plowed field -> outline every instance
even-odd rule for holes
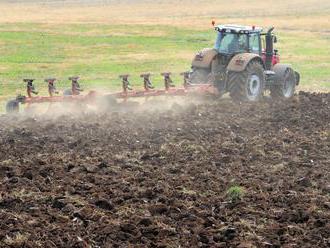
[[[330,141],[330,94],[300,92],[293,100],[280,103],[267,101],[257,104],[236,105],[227,99],[206,101],[185,106],[174,104],[169,110],[102,113],[88,113],[78,116],[65,115],[55,118],[44,117],[0,116],[0,247],[241,247],[330,247]]]

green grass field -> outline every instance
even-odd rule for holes
[[[82,79],[82,83],[86,88],[99,87],[112,89],[120,85],[118,75],[124,73],[131,73],[134,84],[140,83],[139,73],[146,72],[155,73],[155,83],[161,80],[159,73],[165,71],[180,72],[189,69],[190,61],[193,55],[198,49],[212,45],[214,32],[197,32],[187,29],[182,29],[166,26],[119,26],[97,25],[65,25],[48,27],[44,25],[34,24],[16,25],[1,26],[0,40],[4,45],[1,50],[2,54],[0,59],[2,68],[1,79],[8,86],[2,88],[2,95],[12,95],[13,90],[20,87],[24,90],[24,84],[20,83],[20,78],[31,77],[39,80],[35,83],[40,89],[45,88],[42,79],[46,77],[56,77],[60,79],[59,86],[69,85],[67,78],[72,75],[79,75]]]
[[[59,78],[58,89],[68,88],[70,84],[67,78],[73,75],[80,75],[82,86],[87,89],[107,89],[112,90],[119,89],[120,85],[119,74],[128,73],[132,75],[132,85],[139,88],[142,84],[139,74],[143,72],[150,72],[154,74],[153,79],[154,84],[160,86],[162,82],[159,72],[170,71],[175,73],[174,78],[177,84],[181,84],[182,80],[178,73],[189,69],[192,57],[201,48],[213,46],[215,34],[211,26],[148,24],[129,24],[91,23],[87,21],[79,23],[46,23],[40,22],[36,23],[16,21],[11,22],[0,22],[0,102],[21,93],[25,93],[25,86],[21,79],[26,78],[35,78],[38,90],[42,93],[46,93],[46,84],[43,79],[49,77]],[[301,73],[301,90],[330,91],[330,31],[318,29],[304,29],[303,23],[297,29],[286,29],[281,26],[277,31],[278,41],[276,45],[280,52],[282,62],[292,64],[294,68]],[[316,20],[322,23],[322,18]]]

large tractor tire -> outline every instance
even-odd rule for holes
[[[189,78],[189,82],[192,84],[200,84],[207,83],[209,79],[210,71],[209,69],[198,68],[194,68]]]
[[[294,95],[295,89],[297,82],[296,78],[295,73],[290,67],[287,67],[284,73],[284,74],[279,76],[279,80],[277,80],[276,85],[272,85],[270,88],[270,93],[272,98],[277,99],[288,99],[292,97]]]
[[[243,71],[239,72],[234,72],[232,71],[228,73],[228,90],[232,99],[239,102],[246,101],[252,101],[252,102],[260,100],[263,95],[265,82],[264,75],[264,70],[262,65],[257,61],[251,61]]]
[[[11,100],[7,102],[6,107],[6,112],[7,114],[11,114],[18,113],[19,111],[19,102],[16,100]]]

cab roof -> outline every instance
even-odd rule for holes
[[[229,24],[225,24],[227,25],[219,25],[215,27],[215,30],[220,32],[233,33],[258,33],[262,31],[262,28],[260,27],[252,26],[248,26]]]

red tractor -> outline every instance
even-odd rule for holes
[[[270,28],[266,33],[262,32],[262,28],[251,26],[227,25],[221,25],[214,27],[217,32],[217,37],[214,48],[207,48],[197,53],[192,63],[192,71],[189,80],[191,84],[198,84],[202,83],[213,84],[222,93],[228,92],[233,99],[237,101],[256,101],[260,99],[265,90],[270,90],[270,93],[273,98],[289,98],[293,96],[296,87],[299,83],[300,77],[299,73],[293,70],[291,66],[287,64],[281,64],[277,50],[273,48],[273,44],[277,42],[276,36],[272,32],[274,28]]]

